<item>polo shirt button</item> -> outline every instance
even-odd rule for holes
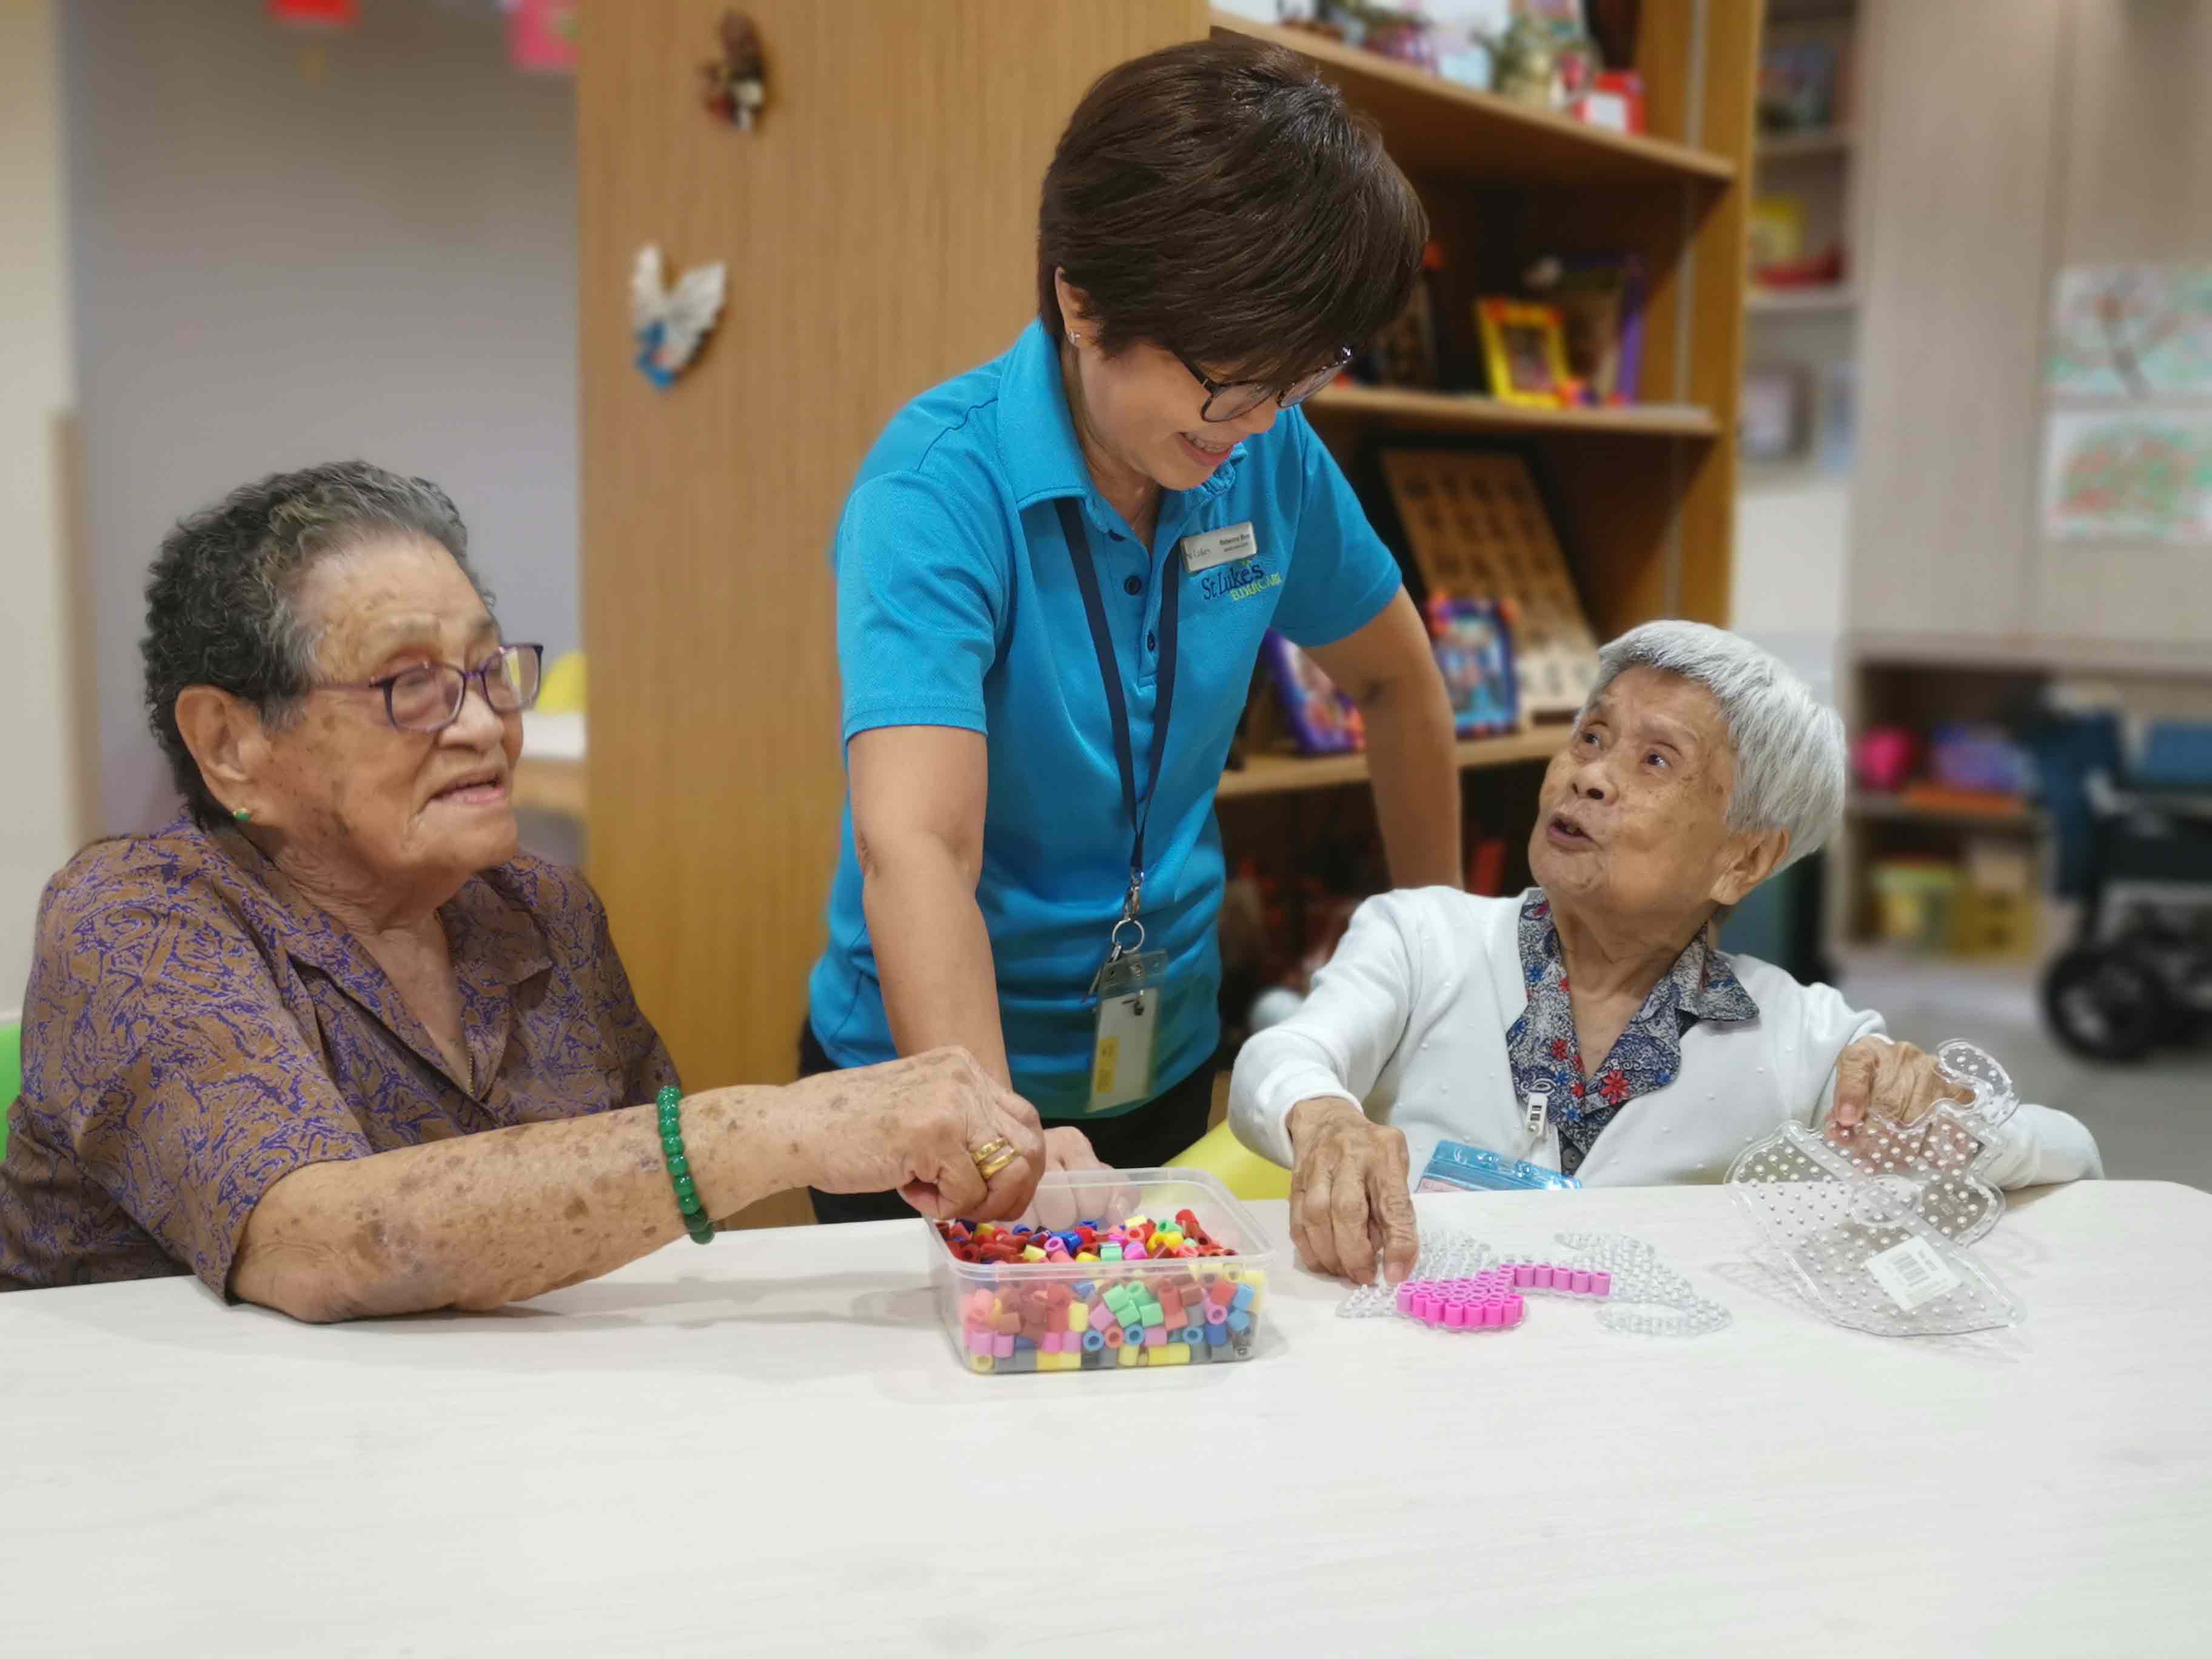
[[[1148,631],[1146,637],[1146,647],[1148,650],[1158,651],[1157,632]]]
[[[1124,583],[1125,592],[1133,597],[1141,593],[1143,586],[1141,579],[1136,575],[1133,574],[1127,577]]]

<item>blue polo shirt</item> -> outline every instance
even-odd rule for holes
[[[1218,1043],[1217,923],[1225,876],[1213,799],[1267,629],[1311,647],[1342,639],[1376,617],[1400,589],[1401,574],[1326,449],[1296,410],[1234,449],[1205,485],[1163,495],[1153,546],[1147,550],[1095,488],[1071,424],[1054,344],[1033,322],[1005,356],[922,394],[895,416],[863,464],[834,540],[845,741],[870,728],[927,725],[975,731],[988,738],[988,792],[978,900],[992,943],[1006,1045],[1016,1089],[1048,1119],[1085,1116],[1094,1027],[1088,993],[1126,890],[1132,839],[1099,666],[1056,503],[1072,498],[1082,511],[1124,684],[1140,795],[1146,785],[1158,687],[1158,623],[1164,581],[1180,581],[1180,659],[1164,753],[1150,806],[1143,917],[1149,948],[1169,952],[1174,987],[1155,1040],[1154,1094],[1164,1092],[1206,1061]],[[829,945],[811,977],[809,1017],[827,1054],[847,1067],[895,1058],[861,898],[848,799],[829,912]],[[1257,541],[1252,557],[1193,573],[1177,548],[1186,536],[1246,522]]]

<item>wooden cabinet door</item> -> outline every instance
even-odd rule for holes
[[[788,1079],[836,854],[843,790],[828,545],[839,507],[867,446],[904,399],[1006,348],[1034,311],[1035,206],[1042,171],[1069,111],[1096,76],[1122,59],[1205,32],[1200,1],[750,0],[768,64],[768,106],[750,133],[720,124],[702,107],[700,68],[716,54],[720,0],[611,0],[585,7],[579,81],[584,632],[591,659],[588,862],[639,996],[691,1086]],[[647,241],[662,246],[671,276],[704,260],[727,264],[728,301],[718,330],[688,375],[659,391],[633,365],[626,292],[634,257]]]

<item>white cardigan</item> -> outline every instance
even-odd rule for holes
[[[1294,1160],[1285,1119],[1303,1099],[1343,1097],[1407,1135],[1412,1180],[1416,1183],[1440,1139],[1559,1169],[1559,1131],[1547,1119],[1540,1135],[1528,1130],[1511,1075],[1506,1036],[1528,1004],[1516,932],[1522,898],[1483,898],[1437,888],[1389,893],[1363,904],[1299,1014],[1250,1038],[1236,1060],[1230,1106],[1234,1133],[1249,1149],[1287,1168]],[[1682,1037],[1680,1073],[1672,1085],[1629,1102],[1600,1134],[1576,1174],[1586,1186],[1719,1182],[1740,1151],[1790,1121],[1816,1126],[1832,1106],[1837,1059],[1856,1040],[1884,1030],[1880,1015],[1853,1011],[1832,988],[1801,985],[1782,970],[1751,957],[1729,957],[1760,1016],[1741,1024],[1697,1023]],[[2006,1188],[2102,1175],[2098,1150],[2084,1125],[2063,1112],[2024,1103],[2005,1127],[1991,1179]]]

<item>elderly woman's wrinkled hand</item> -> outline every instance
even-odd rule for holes
[[[1357,1107],[1343,1098],[1324,1097],[1300,1102],[1287,1120],[1295,1154],[1290,1206],[1291,1238],[1302,1261],[1311,1269],[1367,1285],[1374,1282],[1378,1255],[1386,1280],[1395,1284],[1410,1274],[1419,1252],[1416,1224],[1408,1190],[1408,1151],[1403,1132],[1374,1123]]]
[[[1028,1207],[1048,1158],[1045,1136],[1035,1109],[1001,1084],[964,1049],[950,1047],[872,1066],[823,1074],[793,1085],[793,1092],[817,1096],[801,1118],[813,1141],[804,1152],[808,1183],[829,1192],[873,1192],[896,1188],[916,1210],[933,1218],[1011,1219]],[[1014,1155],[987,1178],[978,1154],[1003,1139]]]
[[[1849,1133],[1872,1115],[1906,1126],[1916,1123],[1945,1098],[1961,1104],[1972,1103],[1971,1091],[1944,1079],[1935,1056],[1913,1045],[1871,1036],[1851,1044],[1838,1058],[1834,1106],[1830,1119],[1831,1128]]]

